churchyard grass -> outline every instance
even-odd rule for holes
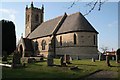
[[[27,63],[25,68],[14,69],[3,67],[2,76],[4,78],[67,78],[65,79],[70,78],[81,78],[85,77],[85,76],[95,72],[95,71],[102,70],[116,71],[118,72],[120,68],[120,66],[114,61],[110,61],[110,62],[112,66],[113,67],[108,67],[105,61],[99,61],[97,60],[94,62],[93,63],[91,59],[85,59],[83,60],[74,60],[70,62],[73,64],[69,64],[68,67],[53,66],[49,67],[48,67],[46,62],[39,62],[28,64]],[[60,59],[54,59],[54,64],[59,65],[60,65]],[[73,66],[78,66],[79,70],[69,70],[71,69],[69,68]]]

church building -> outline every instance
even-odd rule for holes
[[[98,33],[93,27],[87,20],[80,12],[75,13],[68,15],[70,14],[65,13],[62,15],[46,21],[44,21],[44,7],[42,4],[42,8],[40,8],[34,7],[33,2],[32,2],[30,7],[26,6],[26,10],[25,15],[26,15],[25,22],[25,38],[21,37],[21,38],[18,45],[18,51],[20,52],[21,56],[26,57],[44,55],[42,56],[46,57],[50,54],[54,55],[54,57],[58,57],[66,54],[67,55],[71,56],[73,58],[78,58],[82,59],[89,58],[97,58],[98,56],[98,41],[97,43],[98,38],[97,37]]]

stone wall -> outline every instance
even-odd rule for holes
[[[67,54],[70,55],[75,58],[77,57],[82,58],[93,58],[91,57],[96,58],[98,57],[97,52],[97,35],[96,33],[88,32],[75,32],[77,33],[71,33],[59,35],[55,38],[57,39],[56,42],[56,48],[57,46],[56,50],[56,54],[59,55]],[[76,35],[76,44],[74,44],[74,34]],[[62,45],[60,45],[60,36],[62,36]],[[95,35],[95,40],[94,38]]]
[[[51,42],[51,38],[49,37],[45,37],[41,38],[35,39],[33,41],[33,45],[34,43],[37,39],[38,44],[39,54],[43,54],[45,58],[46,56],[47,58],[49,47],[49,43]],[[45,50],[42,50],[42,41],[45,40],[46,41]]]
[[[96,58],[98,57],[97,52],[97,34],[92,32],[77,32],[73,33],[70,33],[58,35],[56,37],[56,55],[62,55],[66,54],[70,55],[74,58],[77,58],[78,57],[82,59],[83,58]],[[34,43],[37,39],[39,52],[41,54],[44,54],[45,57],[47,57],[49,48],[49,44],[51,41],[51,37],[45,37],[41,38],[35,39],[33,41],[33,45]],[[42,41],[44,40],[46,41],[45,50],[42,50]],[[74,42],[74,35],[76,35],[76,45]],[[60,37],[62,37],[62,46],[60,43]]]

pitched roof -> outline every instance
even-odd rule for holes
[[[62,16],[59,16],[59,17],[49,20],[45,22],[44,22],[35,29],[28,37],[28,38],[33,39],[33,38],[42,37],[50,35],[52,35],[52,33],[56,26],[59,22],[61,20]]]
[[[80,32],[84,31],[89,32],[93,32],[98,33],[87,20],[80,12],[79,12],[72,14],[67,17],[62,25],[58,31],[57,34],[62,34],[63,33],[70,32],[73,31],[71,32],[76,31],[82,31]]]
[[[50,36],[53,34],[54,30],[56,30],[57,27],[58,29],[58,27],[55,26],[58,26],[60,27],[59,28],[57,31],[56,34],[61,34],[69,32],[73,32],[78,31],[83,32],[81,31],[89,32],[93,32],[98,33],[87,20],[80,12],[78,12],[73,14],[72,14],[68,16],[65,14],[64,16],[60,16],[56,18],[49,20],[45,22],[44,22],[35,29],[28,37],[30,39],[41,37]],[[59,23],[61,23],[60,26],[59,26]]]

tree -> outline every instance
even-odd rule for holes
[[[15,27],[14,23],[12,21],[2,20],[1,19],[0,23],[2,23],[2,54],[3,60],[7,60],[7,56],[11,54],[16,48],[16,40]]]
[[[103,52],[104,54],[108,49],[108,47],[101,47],[101,49]]]
[[[116,54],[116,63],[119,63],[120,57],[120,48],[118,48]]]
[[[100,11],[103,4],[107,1],[109,0],[92,0],[92,1],[87,3],[86,6],[91,8],[83,15],[85,16],[89,14],[97,7],[98,7],[98,11]],[[76,0],[73,2],[72,3],[68,8],[69,9],[73,7],[76,3],[77,2],[81,1],[80,0]]]

